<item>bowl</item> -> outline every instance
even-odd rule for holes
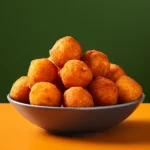
[[[113,127],[120,123],[130,116],[136,109],[144,100],[145,96],[143,92],[143,96],[139,99],[135,101],[123,104],[119,104],[110,106],[100,106],[96,107],[78,108],[55,107],[45,106],[40,106],[21,103],[14,100],[10,98],[9,93],[7,96],[8,101],[13,105],[18,112],[28,120],[34,124],[46,130],[51,133],[80,133],[95,132],[104,131]]]

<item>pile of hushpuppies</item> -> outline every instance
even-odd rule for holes
[[[60,107],[87,107],[102,106],[113,105],[130,102],[139,99],[142,95],[142,88],[135,80],[128,76],[126,72],[119,65],[111,63],[108,58],[107,55],[102,52],[95,50],[89,50],[84,54],[82,54],[82,48],[79,42],[70,36],[66,36],[56,41],[54,45],[49,51],[50,56],[47,58],[43,58],[32,60],[29,67],[28,71],[27,76],[23,76],[16,80],[12,87],[10,91],[10,97],[14,100],[19,102],[26,103],[33,105],[49,106]]]

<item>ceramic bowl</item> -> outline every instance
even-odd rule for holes
[[[52,133],[71,133],[92,132],[97,132],[106,130],[111,128],[115,126],[123,121],[130,116],[143,101],[145,97],[144,92],[142,96],[140,99],[139,99],[135,101],[123,104],[119,104],[110,106],[105,106],[81,108],[75,108],[57,107],[43,106],[39,106],[21,103],[14,100],[10,98],[9,93],[7,97],[7,98],[9,102],[13,105],[18,112],[28,120],[34,124]]]

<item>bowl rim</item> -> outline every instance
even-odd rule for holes
[[[37,108],[48,109],[52,109],[67,110],[93,110],[106,109],[110,109],[123,107],[131,105],[138,104],[140,102],[144,101],[145,97],[145,95],[146,94],[142,93],[142,96],[138,99],[134,101],[126,103],[113,105],[107,106],[103,106],[87,107],[59,107],[49,106],[45,106],[33,105],[19,102],[14,100],[10,97],[10,92],[7,96],[8,101],[11,103],[12,103],[22,106]]]
[[[33,105],[19,102],[14,100],[10,97],[10,92],[7,96],[8,101],[11,103],[17,104],[17,105],[29,107],[36,108],[48,109],[52,109],[56,110],[54,109],[63,110],[93,110],[106,109],[110,109],[124,107],[131,105],[138,104],[139,102],[143,102],[145,98],[145,94],[143,93],[142,92],[142,96],[137,100],[131,102],[120,104],[113,105],[107,106],[103,106],[87,107],[59,107],[49,106],[45,106]]]

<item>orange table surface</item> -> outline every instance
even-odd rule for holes
[[[46,132],[46,131],[34,125],[28,121],[18,113],[12,105],[8,104],[0,104],[0,150],[45,150],[50,149],[55,150],[53,149],[66,150],[79,150],[77,149],[87,150],[91,149],[98,150],[102,149],[103,150],[108,150],[112,149],[117,150],[127,149],[127,150],[131,149],[142,150],[150,150],[150,104],[141,104],[130,117],[123,122],[119,125],[111,129],[101,133],[79,137],[71,137],[54,135]]]

